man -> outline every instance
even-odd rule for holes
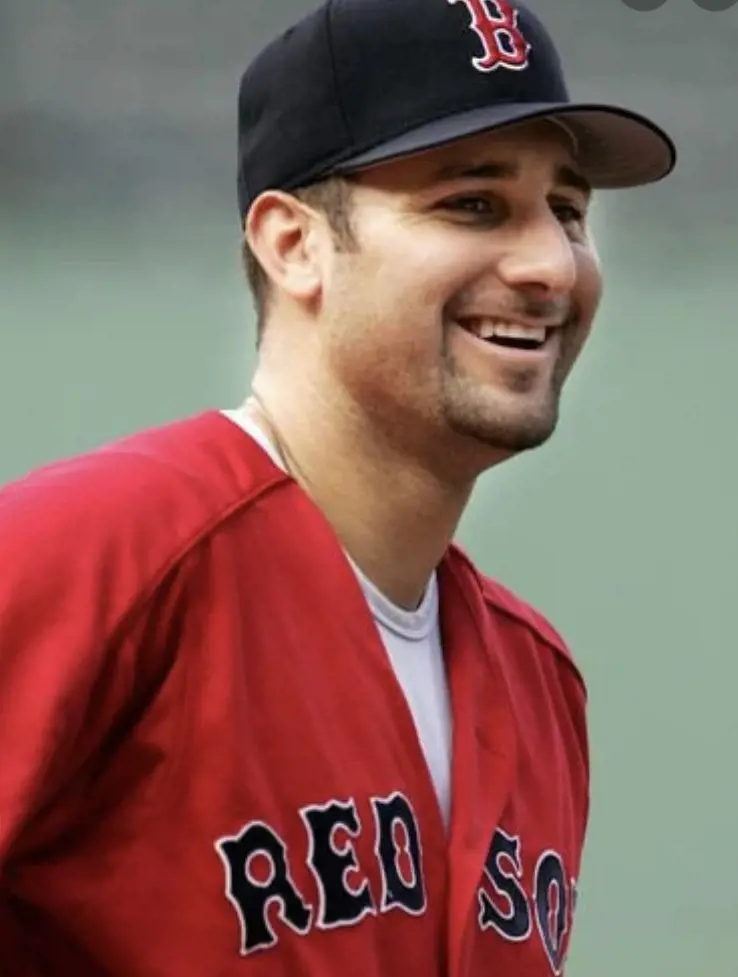
[[[9,977],[217,977],[332,974],[365,977],[539,977],[562,973],[570,937],[588,813],[588,762],[584,685],[561,638],[539,614],[475,568],[451,541],[479,473],[547,440],[555,430],[561,389],[589,333],[601,291],[600,268],[588,224],[591,189],[635,186],[661,179],[674,167],[674,146],[658,127],[625,109],[570,103],[552,41],[531,11],[499,0],[332,0],[268,46],[246,71],[240,91],[239,191],[246,261],[257,298],[260,354],[251,396],[239,411],[206,413],[34,473],[0,493],[4,575],[0,587],[0,972]]]

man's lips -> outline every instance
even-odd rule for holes
[[[553,335],[563,324],[562,319],[545,321],[528,321],[483,315],[465,315],[454,319],[455,324],[481,342],[500,349],[515,350],[521,352],[535,352],[541,350],[546,346]]]

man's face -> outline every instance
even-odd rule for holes
[[[354,193],[352,220],[357,246],[349,251],[336,251],[322,291],[320,341],[332,375],[365,414],[402,448],[426,454],[477,446],[486,463],[544,443],[556,429],[561,389],[588,335],[601,293],[599,262],[588,232],[589,193],[572,157],[572,146],[564,131],[545,121],[472,138],[452,146],[362,172]]]

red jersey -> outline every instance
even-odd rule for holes
[[[545,977],[562,972],[571,929],[588,809],[588,768],[584,685],[560,637],[535,611],[477,571],[459,549],[451,545],[439,569],[442,633],[453,715],[452,817],[447,832],[409,710],[355,575],[326,519],[296,484],[235,424],[214,411],[42,469],[0,491],[0,745],[0,972],[6,977],[485,977]]]

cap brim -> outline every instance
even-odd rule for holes
[[[665,132],[647,118],[624,108],[598,104],[570,103],[527,103],[489,106],[439,120],[407,132],[334,167],[334,172],[350,172],[443,146],[473,135],[535,119],[550,118],[560,122],[573,136],[578,164],[593,187],[597,189],[631,188],[656,182],[667,176],[676,164],[676,152],[673,142]]]

